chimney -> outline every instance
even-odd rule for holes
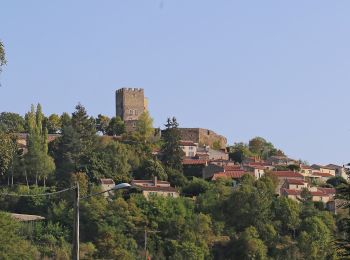
[[[157,186],[157,176],[154,176],[154,186]]]

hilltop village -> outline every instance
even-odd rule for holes
[[[210,130],[201,128],[178,128],[181,137],[180,146],[183,152],[182,164],[184,169],[184,173],[186,177],[199,177],[209,181],[221,178],[236,181],[246,174],[251,175],[254,179],[258,179],[266,173],[270,174],[278,179],[278,186],[276,190],[276,195],[285,196],[299,202],[303,191],[309,191],[313,201],[322,202],[327,209],[334,211],[337,209],[334,198],[336,192],[334,187],[324,187],[328,180],[335,177],[340,177],[347,180],[346,167],[333,164],[325,165],[306,165],[297,160],[291,159],[283,154],[269,156],[263,159],[256,156],[248,157],[238,161],[229,156],[229,151],[226,138]],[[125,123],[127,131],[132,131],[136,128],[137,120],[142,113],[147,110],[147,100],[144,96],[144,89],[137,89],[126,88],[116,91],[116,115],[121,117]],[[134,181],[135,185],[146,186],[148,190],[153,184],[152,192],[162,194],[166,194],[164,185],[150,180],[146,184],[142,182]],[[171,195],[179,195],[167,184]],[[155,150],[153,154],[159,157],[159,152]]]
[[[302,192],[309,191],[313,201],[324,203],[325,208],[334,211],[337,209],[334,198],[336,193],[335,188],[325,185],[330,178],[339,177],[348,180],[347,169],[343,166],[333,164],[323,165],[311,164],[313,165],[306,165],[301,161],[289,158],[280,151],[270,156],[263,156],[266,158],[261,158],[261,156],[248,156],[238,160],[234,156],[236,147],[232,146],[228,147],[227,141],[226,137],[220,135],[208,129],[198,128],[178,128],[180,136],[179,147],[183,150],[182,162],[184,174],[187,178],[197,177],[209,181],[216,180],[220,178],[233,181],[233,183],[238,183],[240,178],[247,174],[258,180],[266,173],[275,177],[278,181],[278,186],[275,193],[280,196],[285,196],[296,201],[300,201]],[[116,117],[122,120],[125,126],[125,133],[132,133],[136,131],[140,116],[147,110],[148,102],[144,95],[144,90],[135,88],[123,88],[116,91]],[[142,193],[146,195],[153,194],[171,196],[179,196],[179,192],[166,181],[160,181],[155,178],[151,180],[132,180],[132,184],[146,190]],[[17,143],[26,149],[27,134],[18,134]],[[112,135],[114,139],[127,142],[130,141],[126,135]],[[257,138],[251,140],[251,145],[254,146],[254,141],[263,148],[265,140]],[[114,183],[114,179],[102,178],[100,180],[102,187],[107,183]],[[154,134],[154,139],[160,138],[163,130],[159,129],[155,129]],[[48,134],[48,142],[54,141],[60,134]],[[160,160],[161,156],[159,149],[155,148],[151,153]]]
[[[35,106],[24,116],[9,112],[0,113],[0,166],[1,180],[0,213],[3,227],[12,227],[13,241],[4,243],[11,245],[13,255],[3,255],[9,259],[18,258],[19,253],[30,259],[70,259],[77,251],[82,259],[108,258],[113,259],[263,259],[338,259],[344,252],[336,248],[333,240],[347,240],[346,223],[349,215],[346,209],[349,170],[347,166],[310,164],[304,161],[293,159],[262,137],[253,137],[248,143],[238,142],[231,145],[227,143],[227,138],[209,129],[201,128],[182,128],[174,117],[167,118],[164,129],[153,128],[153,118],[148,111],[148,102],[143,89],[121,88],[115,92],[115,115],[110,117],[100,114],[96,118],[89,116],[84,106],[78,103],[73,113],[54,114],[45,116],[40,105]],[[72,190],[76,191],[79,187],[81,227],[76,228],[76,200],[72,196]],[[80,230],[81,236],[76,237],[76,229]],[[117,187],[129,188],[117,191]],[[81,248],[77,247],[77,241],[81,243]]]

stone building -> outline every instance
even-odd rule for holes
[[[135,128],[140,115],[147,110],[147,100],[144,95],[144,90],[141,88],[121,88],[116,91],[116,116],[119,116],[125,122],[125,126],[127,131],[133,131]]]
[[[223,136],[217,134],[213,131],[207,129],[199,128],[179,128],[182,140],[188,140],[199,144],[199,146],[209,146],[212,148],[216,148],[220,147],[221,149],[225,149],[227,145],[227,139]]]

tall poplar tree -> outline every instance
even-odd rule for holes
[[[44,181],[44,186],[49,175],[55,171],[55,165],[53,160],[48,154],[48,136],[47,129],[43,127],[42,123],[44,118],[40,104],[38,104],[36,112],[33,104],[31,110],[26,116],[28,131],[27,141],[28,151],[25,157],[26,172],[28,173],[31,178],[35,178],[35,184],[38,185],[38,180],[40,179]]]
[[[5,133],[0,131],[0,175],[5,175],[8,171],[12,164],[16,146],[14,141],[10,134]]]

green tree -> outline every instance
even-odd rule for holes
[[[140,228],[139,223],[140,222],[144,225],[140,211],[132,201],[127,202],[121,198],[117,198],[109,203],[102,196],[98,197],[94,197],[82,202],[81,209],[82,240],[92,241],[96,246],[96,252],[93,257],[98,258],[125,259],[136,259],[137,251],[136,252],[137,245],[133,235],[141,233],[136,229]]]
[[[183,172],[180,171],[169,167],[165,167],[165,171],[167,176],[168,176],[168,180],[171,184],[172,186],[179,187],[184,187],[188,182],[187,178],[184,176]]]
[[[304,203],[311,202],[312,200],[312,195],[310,191],[306,188],[303,188],[300,195],[301,198]]]
[[[122,119],[118,116],[111,118],[111,119],[107,128],[107,135],[112,136],[116,136],[121,135],[125,133],[125,125]]]
[[[337,243],[340,253],[345,259],[350,257],[350,219],[349,214],[350,216],[350,183],[346,182],[348,183],[338,185],[336,188],[336,199],[337,199],[342,202],[341,207],[345,212],[346,213],[341,222],[343,225],[342,230],[343,228],[343,236],[339,237]],[[347,173],[349,176],[349,171]]]
[[[39,251],[40,251],[41,259],[47,258],[60,259],[70,259],[70,253],[71,249],[69,244],[70,243],[66,242],[69,236],[69,231],[58,223],[53,223],[50,221],[47,223],[40,222],[33,225],[33,234],[30,235],[30,237],[34,242],[37,246]]]
[[[226,212],[226,204],[231,195],[233,191],[232,186],[232,182],[224,179],[219,179],[214,182],[210,183],[209,188],[206,192],[198,195],[197,200],[197,204],[199,211],[211,215],[213,219],[217,221],[217,232],[220,233],[223,231],[223,227],[221,225],[227,221]]]
[[[80,195],[83,196],[87,195],[88,191],[88,189],[89,181],[86,173],[84,172],[78,172],[71,175],[71,183],[79,183]]]
[[[333,254],[334,250],[332,243],[332,235],[329,229],[322,220],[318,217],[314,216],[314,217],[307,218],[303,221],[302,226],[302,230],[298,238],[299,246],[304,255],[305,259],[328,259]]]
[[[25,121],[23,117],[18,114],[9,112],[2,112],[0,115],[0,131],[3,131],[9,133],[20,133],[25,131]]]
[[[173,168],[177,170],[182,170],[182,160],[184,153],[180,146],[180,138],[181,140],[180,132],[178,128],[178,124],[176,119],[174,116],[172,119],[168,118],[167,120],[166,129],[165,128],[162,138],[163,136],[163,145],[161,150],[162,160],[165,166]]]
[[[259,238],[259,235],[255,227],[251,226],[249,226],[240,234],[238,239],[236,243],[234,243],[233,254],[233,258],[236,259],[249,260],[254,259],[259,260],[268,259],[267,254],[267,248],[263,241]]]
[[[272,143],[266,141],[264,138],[260,137],[256,137],[250,140],[248,146],[249,146],[249,150],[256,155],[257,155],[263,158],[264,159],[266,159],[271,156],[275,155],[280,156],[284,156],[284,153],[280,150],[276,149]]]
[[[20,231],[20,225],[7,214],[0,211],[0,259],[37,259],[39,255],[37,249],[22,237],[19,235]]]
[[[267,177],[254,181],[253,177],[249,175],[244,175],[238,188],[234,190],[229,198],[223,206],[227,216],[230,216],[227,222],[227,224],[234,227],[239,232],[250,226],[254,226],[258,229],[271,220],[272,218],[271,206],[274,199],[275,187],[272,179]]]
[[[27,115],[27,124],[29,128],[29,131],[27,139],[28,147],[28,152],[25,156],[25,160],[26,170],[30,176],[35,178],[36,185],[38,184],[38,180],[41,179],[44,181],[44,186],[49,175],[55,171],[55,164],[52,157],[48,156],[48,136],[47,129],[43,127],[43,116],[40,104],[38,104],[35,112],[33,104],[31,110]]]
[[[288,169],[292,171],[299,172],[301,169],[299,165],[295,164],[291,164],[287,166]]]
[[[64,112],[60,117],[61,127],[61,129],[62,127],[61,132],[63,128],[66,127],[71,126],[71,117],[68,113]]]
[[[153,120],[150,116],[149,112],[148,111],[144,111],[139,117],[138,122],[137,120],[136,130],[134,133],[134,135],[139,142],[145,143],[149,142],[151,137],[154,135]]]
[[[261,154],[262,152],[265,148],[267,142],[264,138],[260,137],[255,137],[249,141],[249,150],[254,153],[257,154]]]
[[[207,259],[210,255],[210,248],[213,244],[214,236],[212,228],[212,222],[209,215],[194,212],[194,202],[186,198],[169,198],[157,196],[153,196],[146,200],[144,198],[136,197],[132,198],[137,200],[137,204],[141,209],[143,214],[147,215],[147,226],[151,229],[161,231],[153,235],[148,247],[151,256],[163,256],[162,259]]]
[[[292,200],[285,197],[282,197],[277,200],[276,201],[274,205],[274,211],[276,220],[280,221],[281,225],[281,233],[285,235],[292,231],[293,238],[295,238],[296,232],[300,224],[300,214],[301,210],[299,204],[295,201]]]
[[[159,160],[155,159],[146,159],[142,164],[140,168],[137,171],[135,175],[136,178],[145,179],[152,179],[157,176],[158,180],[167,180],[167,175],[165,171],[163,166]]]
[[[16,147],[15,142],[11,136],[11,135],[0,131],[0,175],[5,175],[8,171],[11,165],[13,160],[14,154],[16,151]]]
[[[66,186],[70,184],[71,179],[71,175],[77,172],[85,172],[87,173],[89,165],[91,165],[90,157],[91,157],[95,149],[97,138],[96,133],[95,120],[87,115],[85,108],[79,103],[75,108],[75,109],[70,120],[66,114],[64,120],[62,120],[62,136],[57,141],[57,142],[53,148],[52,153],[58,166],[56,178],[62,186]]]
[[[104,115],[99,114],[96,120],[96,130],[100,132],[104,135],[107,134],[109,123],[110,125],[110,118]]]
[[[60,132],[61,132],[62,125],[61,121],[61,117],[56,114],[51,114],[46,120],[46,125],[49,134],[56,134]]]
[[[94,145],[96,140],[96,129],[95,120],[91,117],[89,117],[85,108],[85,107],[80,104],[78,104],[75,108],[75,110],[72,115],[71,123],[73,128],[80,138],[80,144],[81,152],[84,156],[90,152]]]
[[[341,176],[337,176],[335,177],[330,178],[325,182],[328,184],[329,184],[335,188],[336,188],[341,185],[346,185],[347,183],[347,181],[343,178]]]
[[[240,142],[241,143],[235,143],[234,145],[229,147],[229,156],[231,160],[238,163],[242,163],[245,159],[254,155],[249,149],[248,145],[244,143]]]
[[[55,159],[56,164],[57,168],[56,178],[59,183],[59,186],[67,187],[70,183],[70,175],[77,172],[81,169],[80,165],[81,148],[80,143],[80,138],[78,134],[70,124],[62,127],[62,136],[54,141],[51,145],[51,153]]]
[[[197,196],[202,193],[206,192],[209,188],[209,183],[201,178],[196,178],[194,177],[192,181],[188,182],[186,186],[185,187],[184,186],[182,191],[184,195],[189,196]]]
[[[101,178],[112,178],[116,183],[123,182],[129,182],[131,178],[131,167],[129,161],[130,154],[127,146],[118,142],[112,141],[104,145],[103,143],[99,144],[89,158],[89,165],[87,168],[90,179],[96,182]]]

